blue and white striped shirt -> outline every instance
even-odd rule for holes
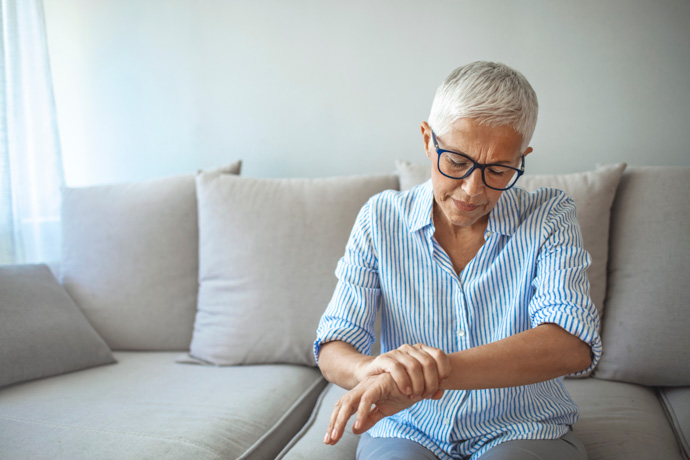
[[[381,343],[382,353],[406,344],[422,343],[451,353],[502,339],[544,323],[556,323],[589,344],[593,353],[592,368],[599,361],[602,345],[598,334],[599,316],[589,297],[589,283],[585,273],[591,259],[584,249],[573,201],[561,191],[544,188],[532,193],[518,187],[503,192],[489,217],[484,244],[473,259],[458,276],[448,255],[435,240],[432,216],[433,198],[431,180],[406,192],[386,191],[372,197],[360,211],[343,257],[336,268],[338,284],[318,327],[314,351],[317,358],[322,343],[339,340],[349,343],[362,353],[369,354],[374,338],[374,320],[380,309],[382,317]],[[368,432],[373,436],[406,438],[420,443],[442,459],[476,458],[498,443],[519,439],[554,439],[563,435],[578,418],[578,409],[565,389],[562,377],[536,384],[507,388],[465,391],[446,391],[441,400],[423,400],[404,411],[384,419]]]

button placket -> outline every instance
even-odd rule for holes
[[[457,323],[456,336],[461,350],[467,348],[464,344],[466,343],[467,329],[467,308],[465,295],[462,281],[459,276],[457,279],[458,283],[458,288],[456,304],[457,318]]]

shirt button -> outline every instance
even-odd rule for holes
[[[449,425],[451,420],[449,419],[451,418],[447,417],[443,419],[443,423],[446,425]]]
[[[458,334],[460,337],[464,337],[465,335],[465,330],[460,329],[459,331],[458,329]]]
[[[486,231],[486,238],[490,238],[493,234],[493,232],[491,231]]]

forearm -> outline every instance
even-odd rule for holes
[[[526,385],[548,380],[582,370],[591,364],[590,347],[579,339],[555,324],[543,324],[537,327],[499,341],[450,354],[451,374],[442,387],[446,389],[475,389],[496,388]]]
[[[374,358],[361,354],[353,347],[346,342],[338,341],[334,341],[322,344],[319,356],[319,367],[322,373],[327,380],[345,389],[350,390],[359,384],[362,378],[361,371],[367,364],[371,362]]]

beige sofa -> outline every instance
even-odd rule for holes
[[[324,381],[310,356],[315,327],[335,285],[333,272],[359,208],[368,197],[384,189],[412,186],[426,179],[426,167],[398,163],[398,174],[316,179],[258,179],[237,177],[239,163],[206,173],[141,182],[65,190],[63,209],[63,260],[55,271],[59,283],[45,266],[0,266],[0,459],[236,459],[353,459],[358,437],[350,433],[334,448],[322,444],[330,408],[343,390]],[[520,187],[556,186],[569,192],[577,204],[585,245],[592,255],[592,296],[602,315],[603,358],[591,377],[565,380],[568,387],[582,414],[573,430],[586,444],[591,459],[688,459],[690,434],[690,299],[687,287],[690,255],[690,205],[689,168],[659,168],[610,165],[580,174],[521,177]]]

